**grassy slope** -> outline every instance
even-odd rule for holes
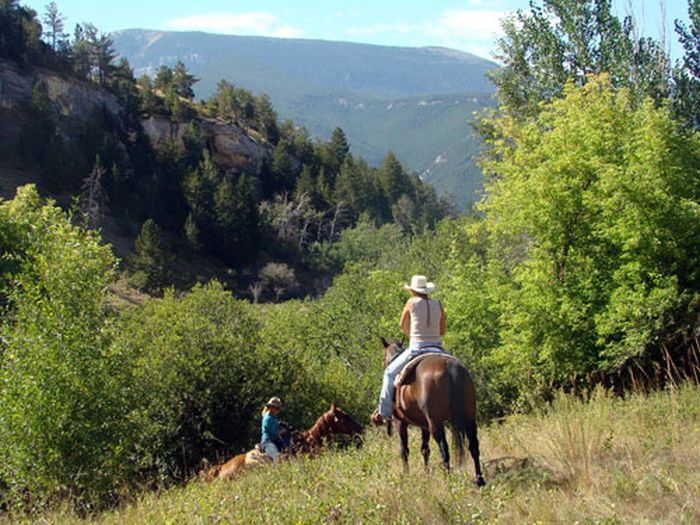
[[[378,430],[371,431],[365,447],[359,451],[329,452],[316,460],[299,460],[252,472],[234,482],[208,485],[198,481],[157,495],[148,494],[135,504],[97,517],[95,521],[106,524],[183,523],[592,523],[698,523],[700,519],[700,387],[686,387],[647,397],[635,396],[625,401],[598,395],[588,405],[562,396],[548,414],[514,416],[482,430],[481,443],[488,484],[481,492],[473,486],[471,462],[447,476],[436,466],[437,452],[433,450],[433,469],[426,475],[420,466],[417,435],[412,434],[411,474],[404,478],[398,459],[398,439],[389,440]],[[42,523],[85,523],[67,512],[58,512],[41,519]]]

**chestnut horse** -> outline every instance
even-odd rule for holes
[[[291,455],[306,453],[316,453],[325,442],[330,443],[336,435],[349,435],[359,447],[361,443],[361,436],[363,429],[348,413],[337,407],[335,403],[331,403],[329,410],[322,414],[311,428],[304,432],[293,432],[291,443]],[[239,454],[222,464],[211,467],[204,476],[205,481],[210,482],[217,478],[224,480],[230,480],[249,468],[269,463],[271,459],[266,454],[254,449],[246,453]]]
[[[346,435],[351,437],[354,443],[359,447],[362,443],[361,436],[363,429],[349,414],[340,408],[333,401],[328,411],[321,415],[310,429],[304,432],[295,432],[292,437],[292,454],[305,453],[314,453],[323,445],[324,441],[328,444],[332,443],[335,436],[340,435]]]
[[[402,385],[396,389],[393,414],[397,422],[397,428],[401,443],[401,453],[405,471],[408,470],[408,425],[421,427],[422,437],[421,451],[426,469],[430,453],[429,441],[431,435],[438,444],[444,468],[449,471],[449,451],[444,428],[444,422],[451,422],[453,441],[459,464],[463,461],[465,436],[469,441],[469,448],[475,467],[477,485],[481,486],[485,485],[480,466],[476,418],[476,398],[473,380],[468,370],[452,356],[436,353],[430,354],[415,366],[404,379]],[[399,342],[388,342],[382,337],[384,348],[384,363],[385,367],[404,350]]]

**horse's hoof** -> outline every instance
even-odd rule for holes
[[[479,475],[476,480],[476,485],[479,487],[483,487],[487,484],[481,475]]]

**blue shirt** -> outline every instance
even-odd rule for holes
[[[263,416],[262,423],[262,434],[261,443],[274,442],[278,440],[279,426],[279,419],[275,416],[270,413],[268,413]]]

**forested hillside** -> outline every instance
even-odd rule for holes
[[[479,494],[487,515],[567,519],[593,507],[597,521],[613,523],[645,515],[649,496],[657,499],[651,515],[670,522],[698,517],[683,488],[696,486],[683,456],[689,429],[697,420],[697,388],[676,389],[681,382],[700,379],[700,105],[700,1],[689,2],[689,20],[675,25],[686,55],[673,65],[658,41],[637,38],[629,21],[616,18],[608,1],[543,1],[503,21],[505,36],[499,44],[504,65],[495,75],[499,105],[480,119],[486,194],[472,216],[443,217],[433,190],[405,172],[393,154],[376,170],[351,155],[341,129],[326,143],[310,142],[302,130],[276,120],[268,101],[221,81],[214,97],[195,103],[190,92],[195,80],[184,66],[161,68],[155,78],[116,80],[91,62],[91,85],[111,78],[119,105],[130,99],[139,108],[132,128],[126,112],[108,128],[96,127],[72,140],[99,140],[87,159],[72,154],[66,161],[87,163],[90,177],[57,164],[82,197],[74,207],[61,208],[28,184],[0,206],[0,513],[34,517],[61,505],[69,513],[98,513],[152,489],[161,490],[193,478],[205,458],[212,461],[250,447],[259,437],[260,406],[272,394],[285,400],[284,418],[304,429],[334,401],[365,424],[376,404],[382,376],[382,338],[399,336],[398,316],[407,297],[401,286],[416,273],[428,275],[447,314],[446,347],[473,371],[480,422],[574,403],[548,423],[516,416],[490,434],[493,449],[515,452],[525,442],[555,472],[554,483],[544,469],[506,467],[498,485]],[[25,69],[48,79],[49,61],[60,58],[41,40],[35,15],[12,2],[0,5],[1,51],[20,77]],[[326,477],[303,486],[326,502],[334,463],[364,484],[343,483],[343,507],[366,487],[399,486],[375,456],[388,449],[373,437],[368,450],[328,456],[310,472]],[[124,202],[122,221],[139,229],[129,279],[157,295],[136,306],[117,303],[110,287],[124,271],[94,225],[114,202]],[[447,521],[479,521],[461,503],[468,488],[464,475],[428,472],[424,487],[443,487],[436,500],[408,491],[419,504],[417,519],[439,515]],[[55,111],[51,83],[34,83],[21,138],[41,133],[48,158],[70,120]],[[211,133],[219,125],[239,130],[269,158],[259,172],[219,170],[216,156],[229,158]],[[203,254],[228,262],[234,276],[183,289],[164,288],[174,254],[196,269]],[[586,406],[587,393],[597,386],[612,388],[610,395],[668,387],[669,393],[628,409],[600,394]],[[610,490],[632,508],[601,513],[591,499]],[[166,494],[186,494],[192,506],[213,505],[207,485]],[[308,281],[334,268],[333,282],[320,297],[310,295]],[[290,301],[292,260],[311,276]],[[153,163],[149,178],[124,169],[124,158]],[[359,516],[386,518],[384,499],[371,508],[353,507]],[[293,512],[322,516],[302,491]],[[268,486],[279,473],[292,472],[306,461],[250,481]],[[145,496],[145,516],[161,516],[155,496]],[[247,298],[232,295],[237,283],[251,283]],[[632,422],[643,417],[646,431],[639,437]],[[36,160],[36,170],[47,177],[48,160]],[[155,194],[168,211],[150,208]],[[242,250],[243,242],[258,243],[257,252]],[[564,402],[560,389],[582,399]],[[206,516],[231,516],[213,509]]]
[[[117,60],[111,39],[89,23],[77,26],[72,37],[65,34],[60,13],[54,4],[42,27],[35,13],[11,3],[4,22],[9,33],[16,31],[11,44],[3,49],[0,73],[4,88],[2,146],[7,153],[4,167],[38,173],[41,187],[54,195],[79,198],[77,208],[90,228],[102,228],[109,239],[138,237],[133,255],[122,249],[134,286],[156,294],[172,283],[185,288],[205,275],[215,275],[240,295],[271,298],[320,293],[340,263],[327,255],[342,229],[355,225],[361,217],[377,225],[396,222],[405,232],[433,227],[436,221],[452,212],[449,201],[439,202],[434,189],[406,171],[393,153],[387,153],[380,168],[371,168],[363,159],[353,156],[342,128],[335,128],[328,142],[313,141],[306,130],[289,121],[281,122],[266,95],[257,96],[222,79],[212,97],[195,103],[193,90],[198,81],[180,61],[172,68],[163,65],[153,77],[135,78],[126,59]],[[186,263],[194,257],[198,264],[212,269],[204,272]]]
[[[255,93],[267,93],[282,116],[305,126],[314,137],[328,137],[337,126],[342,127],[353,150],[374,166],[379,166],[387,150],[393,151],[411,171],[415,171],[436,188],[438,195],[449,194],[461,210],[467,210],[481,195],[481,175],[475,163],[480,141],[471,126],[475,113],[492,105],[493,86],[486,74],[497,67],[494,62],[464,52],[441,48],[410,48],[298,39],[282,39],[133,29],[112,33],[117,51],[129,60],[136,71],[153,75],[161,65],[173,66],[179,59],[201,79],[195,89],[198,98],[206,98],[215,92],[217,82],[222,78]]]

